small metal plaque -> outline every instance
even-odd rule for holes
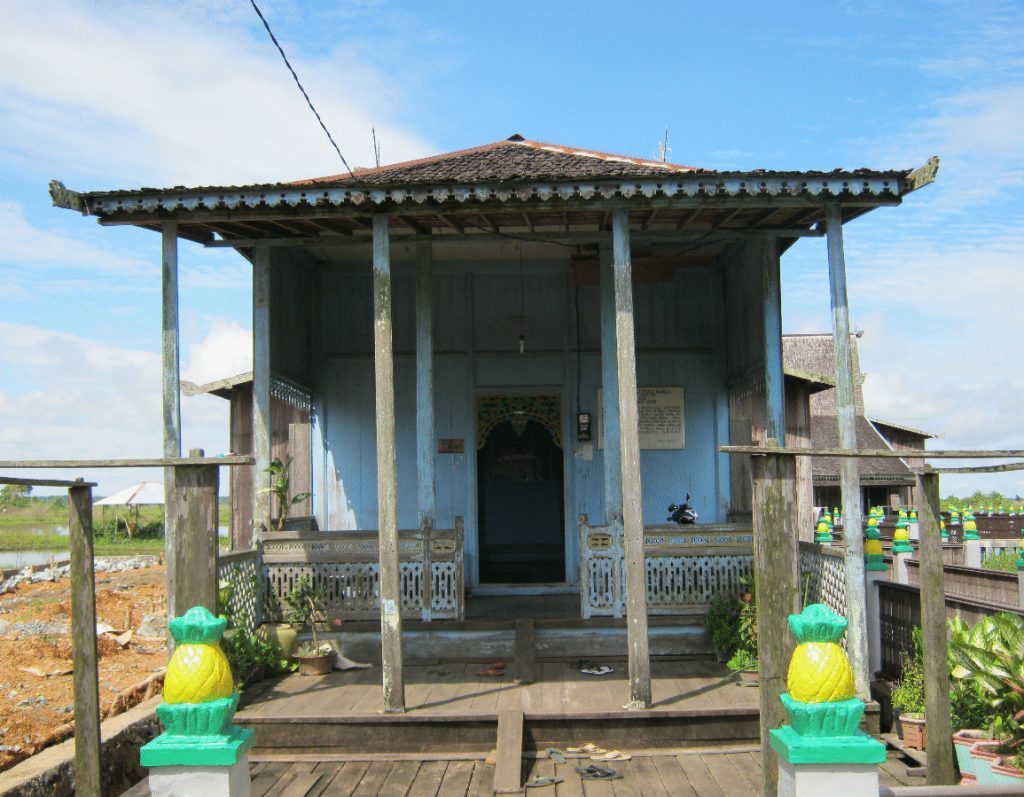
[[[437,446],[438,453],[443,454],[464,454],[464,438],[439,438]]]
[[[608,550],[612,545],[612,538],[610,534],[596,533],[594,534],[590,534],[587,539],[588,547],[592,550]]]
[[[456,545],[454,539],[444,538],[436,538],[431,540],[431,551],[434,553],[450,553],[455,551]]]

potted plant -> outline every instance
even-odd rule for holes
[[[897,726],[899,735],[907,747],[924,751],[926,744],[925,698],[924,693],[925,684],[921,628],[914,628],[912,633],[913,655],[903,655],[902,674],[891,694],[893,713],[898,718]]]
[[[957,637],[950,646],[950,655],[956,666],[954,677],[973,680],[986,695],[993,718],[992,729],[996,741],[978,741],[970,748],[978,784],[1010,782],[1021,784],[1024,774],[1018,767],[1024,762],[1024,638],[1024,617],[1011,613],[999,613],[985,618],[973,628],[967,638]]]
[[[711,601],[705,615],[704,625],[705,631],[713,646],[719,663],[726,663],[739,646],[740,642],[739,633],[739,611],[735,600],[729,600],[721,595],[716,595]]]
[[[980,742],[993,742],[991,709],[985,693],[977,681],[970,676],[970,672],[956,663],[954,651],[958,645],[971,644],[982,641],[983,628],[981,622],[972,628],[957,617],[949,621],[949,639],[948,652],[951,690],[950,694],[951,724],[956,731],[953,735],[954,748],[963,783],[977,783],[976,760],[971,753],[971,747]],[[990,768],[992,762],[986,758],[986,766]]]
[[[289,468],[294,458],[289,456],[287,462],[283,462],[278,458],[274,458],[264,472],[270,474],[271,480],[271,485],[260,490],[261,493],[271,493],[277,500],[279,514],[277,520],[277,531],[282,531],[291,507],[309,498],[311,494],[307,492],[300,492],[289,498],[290,486]]]
[[[738,673],[740,686],[757,686],[759,682],[759,664],[756,652],[740,647],[727,662],[729,669]]]
[[[314,586],[308,574],[303,574],[285,598],[290,607],[289,618],[291,622],[309,626],[312,634],[312,644],[306,643],[300,646],[295,655],[301,675],[321,675],[332,670],[338,653],[329,645],[320,643],[317,627],[324,615],[323,605],[326,599],[326,594],[323,586]]]

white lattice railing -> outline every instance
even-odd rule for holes
[[[740,579],[749,576],[753,570],[752,532],[749,527],[730,525],[707,526],[653,526],[645,528],[645,556],[648,614],[673,614],[685,609],[707,604],[715,595],[738,596],[743,589]],[[584,514],[580,519],[581,582],[581,608],[583,616],[623,616],[625,600],[625,573],[621,528],[590,526]]]
[[[258,553],[254,550],[246,550],[217,555],[217,577],[219,585],[227,584],[231,586],[231,594],[227,607],[221,607],[236,627],[241,627],[251,631],[255,630],[261,622]]]
[[[305,574],[326,593],[325,610],[329,616],[355,620],[380,618],[380,597],[377,537],[376,531],[345,531],[341,532],[280,532],[266,535],[262,543],[263,579],[266,612],[282,618],[286,606],[285,597]],[[401,608],[403,617],[427,620],[451,619],[462,620],[464,615],[463,584],[463,541],[462,518],[456,518],[455,530],[400,531],[398,540]]]
[[[823,603],[842,616],[847,617],[845,549],[827,545],[803,541],[800,544],[800,572],[808,579],[807,590],[807,604]]]

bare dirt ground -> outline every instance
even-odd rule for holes
[[[60,581],[18,585],[16,592],[0,595],[0,771],[73,734],[74,703],[71,646],[69,631],[71,607],[70,582],[66,577]],[[168,660],[162,636],[142,636],[139,632],[163,627],[166,605],[163,565],[96,575],[97,621],[114,629],[98,637],[101,715],[106,719],[161,691],[162,671]]]

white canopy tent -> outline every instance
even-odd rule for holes
[[[164,484],[159,481],[143,481],[109,496],[95,501],[93,506],[123,506],[128,508],[129,512],[123,520],[129,539],[133,536],[134,531],[138,526],[138,507],[142,505],[164,505]],[[134,508],[134,524],[128,520],[132,508]]]

